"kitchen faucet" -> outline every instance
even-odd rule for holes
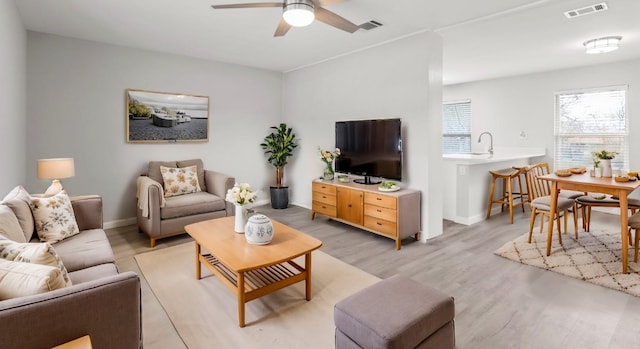
[[[478,143],[480,143],[483,135],[486,134],[488,134],[490,138],[490,147],[488,151],[492,156],[494,151],[493,146],[493,137],[491,133],[486,131],[481,133],[478,139]]]

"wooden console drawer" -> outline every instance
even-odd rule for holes
[[[331,217],[336,217],[337,215],[337,210],[336,206],[316,201],[312,201],[312,210],[320,214],[322,214]]]
[[[313,182],[312,185],[312,191],[314,192],[318,192],[327,194],[335,196],[336,194],[336,188],[334,185],[330,185],[320,182]]]
[[[388,236],[396,238],[397,233],[397,226],[395,223],[381,219],[369,216],[364,216],[364,226],[368,228]]]
[[[314,202],[318,202],[334,206],[336,206],[336,196],[334,195],[330,195],[325,193],[319,192],[313,192],[312,195],[312,201]]]
[[[371,192],[365,192],[364,201],[365,204],[368,204],[380,206],[395,210],[397,207],[397,199],[391,196],[383,195]]]
[[[392,209],[387,208],[368,204],[365,204],[364,211],[364,215],[379,218],[388,221],[393,222],[397,222],[396,215],[397,211]]]
[[[396,249],[400,251],[402,240],[409,237],[418,238],[420,231],[420,191],[404,188],[396,192],[380,192],[377,187],[351,182],[344,183],[339,181],[317,180],[312,181],[312,204],[311,221],[319,214],[328,217],[333,220],[366,230],[394,240]]]

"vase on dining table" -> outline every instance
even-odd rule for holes
[[[601,159],[600,162],[600,166],[602,169],[602,177],[612,177],[612,170],[611,163],[611,159]]]
[[[235,218],[234,231],[237,233],[244,233],[245,223],[246,225],[245,216],[245,209],[243,205],[235,205]]]

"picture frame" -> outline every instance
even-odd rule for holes
[[[125,94],[126,143],[149,143],[200,142],[209,142],[209,96],[204,96],[133,89],[126,89]]]

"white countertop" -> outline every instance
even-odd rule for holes
[[[454,162],[460,164],[472,165],[483,164],[529,158],[544,156],[546,153],[545,148],[534,148],[515,147],[511,148],[494,148],[494,154],[482,153],[472,153],[450,154],[443,155],[443,160]]]

